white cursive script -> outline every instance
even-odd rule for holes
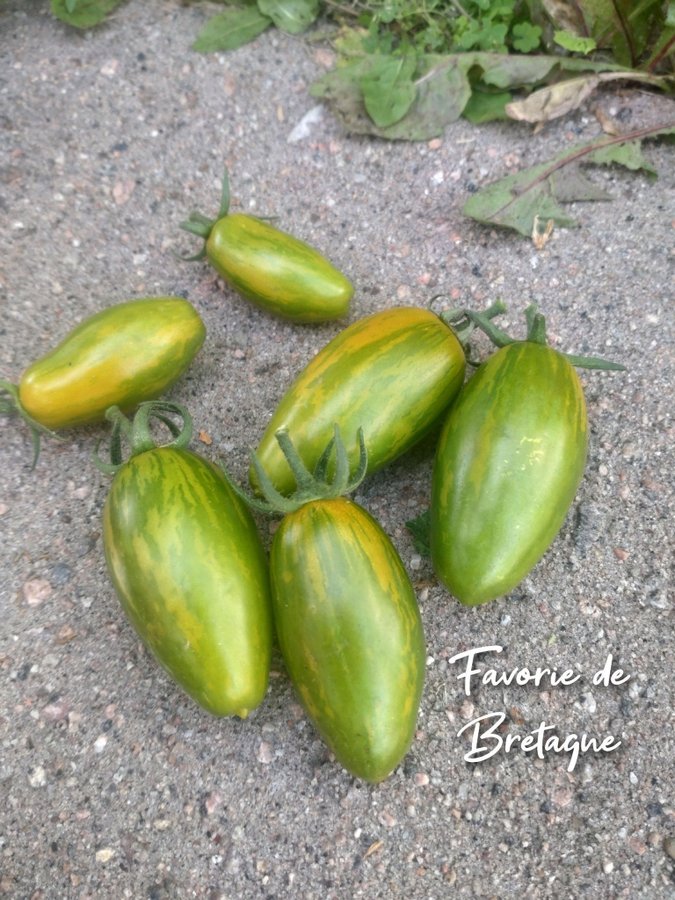
[[[458,736],[472,728],[471,748],[464,756],[465,762],[476,763],[484,761],[501,751],[507,754],[516,746],[523,753],[533,753],[543,760],[546,753],[571,753],[568,771],[573,771],[577,764],[580,755],[586,753],[611,752],[621,746],[621,741],[609,734],[601,739],[590,736],[584,733],[580,735],[570,734],[563,738],[553,733],[556,726],[541,722],[537,728],[525,735],[498,733],[498,729],[506,719],[506,714],[499,712],[493,712],[474,719],[459,730]],[[489,722],[493,723],[484,728]]]

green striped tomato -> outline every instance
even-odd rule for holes
[[[259,219],[240,213],[233,213],[218,219],[211,229],[205,245],[207,259],[220,275],[242,295],[267,311],[299,323],[321,322],[342,317],[346,314],[354,291],[351,282],[316,250],[307,244]]]
[[[575,369],[563,355],[543,344],[523,340],[509,344],[492,355],[471,378],[450,411],[440,437],[433,471],[430,528],[432,559],[439,578],[464,605],[481,604],[511,591],[544,555],[562,525],[582,477],[587,453],[587,418],[583,390]]]
[[[351,466],[356,466],[359,454],[356,432],[360,426],[365,430],[369,473],[376,471],[399,456],[424,436],[437,422],[457,393],[463,381],[465,369],[464,351],[454,332],[436,315],[427,309],[401,307],[382,311],[359,320],[342,331],[321,350],[297,377],[279,403],[268,424],[255,454],[277,490],[286,495],[294,488],[296,480],[274,436],[278,430],[285,429],[308,467],[312,470],[332,436],[336,422],[346,442]],[[251,484],[258,488],[255,473],[251,470]]]
[[[133,456],[116,473],[104,508],[103,531],[106,558],[112,581],[127,616],[146,645],[179,685],[206,710],[217,716],[236,715],[244,717],[262,701],[267,688],[271,649],[272,627],[267,561],[251,513],[216,467],[190,451],[162,446]]]
[[[291,680],[311,720],[340,763],[351,773],[370,782],[379,782],[389,775],[406,754],[414,735],[425,670],[425,650],[422,625],[414,591],[397,552],[378,523],[360,506],[344,498],[311,501],[285,517],[276,531],[271,548],[270,565],[274,619],[279,643]]]
[[[18,389],[19,408],[42,427],[58,429],[104,419],[105,410],[113,405],[128,409],[147,399],[157,397],[174,383],[193,359],[205,339],[205,328],[198,314],[189,302],[178,296],[137,299],[110,307],[88,318],[67,335],[57,347],[28,367],[21,377]]]

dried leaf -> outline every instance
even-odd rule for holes
[[[601,126],[604,133],[610,135],[617,135],[621,133],[619,124],[615,119],[599,106],[597,106],[593,111],[597,120]]]
[[[554,222],[551,218],[546,222],[543,229],[541,228],[541,224],[539,216],[535,216],[532,232],[532,240],[536,250],[542,250],[547,243],[552,234],[554,226]]]
[[[566,114],[580,106],[600,84],[600,75],[592,74],[571,79],[536,91],[523,100],[512,102],[506,105],[505,110],[508,116],[519,121],[534,123],[541,121],[548,121]]]
[[[600,84],[618,79],[645,82],[658,86],[665,86],[666,79],[643,73],[626,71],[588,74],[569,79],[535,91],[525,99],[507,104],[504,111],[512,118],[530,123],[548,121],[565,115],[581,106]]]

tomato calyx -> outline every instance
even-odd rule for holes
[[[225,167],[221,187],[221,194],[219,211],[215,218],[211,219],[198,212],[191,212],[187,220],[180,223],[180,228],[203,239],[204,245],[198,254],[184,256],[177,254],[182,261],[200,261],[206,257],[206,243],[216,222],[228,215],[230,204],[230,193],[229,174]]]
[[[501,348],[519,341],[492,323],[485,313],[478,313],[466,309],[466,315],[474,325],[484,332],[496,347]],[[536,304],[530,304],[525,311],[525,315],[527,326],[527,333],[525,341],[539,344],[543,346],[548,346],[545,316],[538,311]],[[611,371],[625,371],[625,365],[597,357],[590,357],[561,353],[572,365],[581,368]]]
[[[442,322],[453,331],[464,351],[467,363],[477,367],[480,363],[472,358],[471,351],[470,339],[477,326],[475,322],[470,315],[470,310],[463,308],[454,308],[437,314]],[[497,300],[481,314],[487,321],[508,311],[503,301]],[[436,295],[432,298],[432,302],[442,297],[444,295]]]
[[[285,429],[277,430],[275,437],[296,480],[296,490],[289,496],[285,496],[276,489],[255,454],[251,453],[252,462],[263,499],[254,498],[234,484],[221,464],[225,476],[235,491],[252,509],[263,513],[285,515],[292,513],[306,504],[317,500],[334,499],[353,492],[363,481],[367,473],[368,455],[362,427],[356,432],[359,445],[359,460],[355,474],[351,474],[347,450],[340,434],[339,426],[335,423],[333,436],[322,453],[313,472],[309,470],[297,451]],[[327,475],[328,466],[333,452],[335,456],[335,467],[333,476],[329,479]]]
[[[20,400],[18,386],[6,380],[0,380],[0,415],[18,414],[28,426],[31,432],[33,457],[30,469],[34,469],[38,462],[41,445],[41,435],[47,435],[58,440],[63,440],[57,433],[38,422],[24,408]]]
[[[145,401],[139,405],[133,419],[128,418],[117,406],[108,407],[104,416],[112,425],[109,446],[110,463],[103,460],[98,451],[99,444],[93,454],[93,461],[97,468],[105,474],[113,475],[132,457],[153,449],[162,447],[183,449],[187,447],[192,437],[193,429],[192,419],[187,409],[181,405],[165,401]],[[152,432],[152,425],[155,420],[166,427],[172,437],[172,441],[166,442],[157,439]],[[128,445],[129,451],[126,459],[123,451],[123,440]],[[179,417],[180,425],[173,420],[175,416]]]

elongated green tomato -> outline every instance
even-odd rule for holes
[[[412,307],[399,307],[379,312],[357,321],[342,331],[319,352],[296,378],[280,401],[267,426],[255,454],[258,461],[278,491],[288,493],[294,489],[293,474],[275,438],[277,430],[286,430],[308,468],[314,466],[331,436],[336,422],[347,441],[350,464],[355,465],[359,450],[353,437],[360,426],[366,429],[369,474],[376,471],[409,449],[433,428],[459,391],[465,374],[465,354],[457,335],[439,316],[428,310]],[[257,489],[255,470],[251,469],[251,484]]]
[[[168,673],[202,708],[217,716],[246,716],[265,698],[270,664],[272,625],[267,561],[255,524],[245,503],[236,495],[219,469],[201,457],[180,445],[153,447],[146,430],[138,426],[141,419],[154,415],[166,421],[166,410],[184,412],[171,404],[142,404],[135,419],[132,440],[137,440],[138,451],[124,464],[116,463],[117,470],[103,510],[103,533],[105,553],[110,576],[124,610],[139,636]],[[113,415],[117,423],[126,421],[117,410]]]
[[[372,783],[386,778],[402,760],[413,739],[424,678],[425,653],[422,626],[414,591],[396,550],[377,522],[363,508],[344,498],[311,502],[285,517],[273,538],[270,560],[274,618],[280,648],[291,679],[309,717],[340,763],[351,773]]]
[[[480,604],[508,593],[523,579],[544,554],[560,530],[583,475],[587,451],[587,414],[582,386],[570,360],[545,344],[544,318],[529,310],[531,327],[528,340],[515,342],[509,340],[483,364],[468,382],[447,417],[439,441],[433,472],[430,529],[432,559],[437,575],[455,597],[468,606]],[[572,359],[581,365],[600,361]],[[604,364],[604,368],[623,368],[614,364]]]
[[[327,459],[324,455],[316,478],[312,478],[297,456],[286,433],[277,434],[295,472],[299,488],[295,497],[285,498],[276,491],[259,466],[259,476],[266,502],[248,501],[258,508],[286,513],[272,542],[270,565],[274,619],[281,652],[294,687],[312,722],[342,765],[355,776],[376,783],[386,778],[404,758],[413,738],[424,681],[425,651],[422,624],[413,588],[398,554],[379,524],[364,509],[340,495],[354,489],[367,472],[367,452],[361,436],[359,470],[350,484],[348,457],[337,428],[334,433],[335,475],[331,482],[323,482]]]
[[[9,395],[12,404],[37,433],[103,420],[107,408],[113,405],[129,410],[142,401],[157,397],[172,385],[192,361],[205,340],[205,329],[199,314],[189,302],[178,296],[137,299],[110,307],[86,319],[65,337],[60,344],[25,370],[17,387],[6,382],[0,382],[0,391]]]
[[[181,224],[182,228],[205,239],[203,251],[190,259],[206,258],[213,267],[232,287],[249,300],[271,313],[299,323],[314,323],[340,318],[347,313],[354,290],[350,281],[313,247],[257,218],[243,213],[229,214],[229,180],[225,171],[220,211],[214,221],[195,212]]]

